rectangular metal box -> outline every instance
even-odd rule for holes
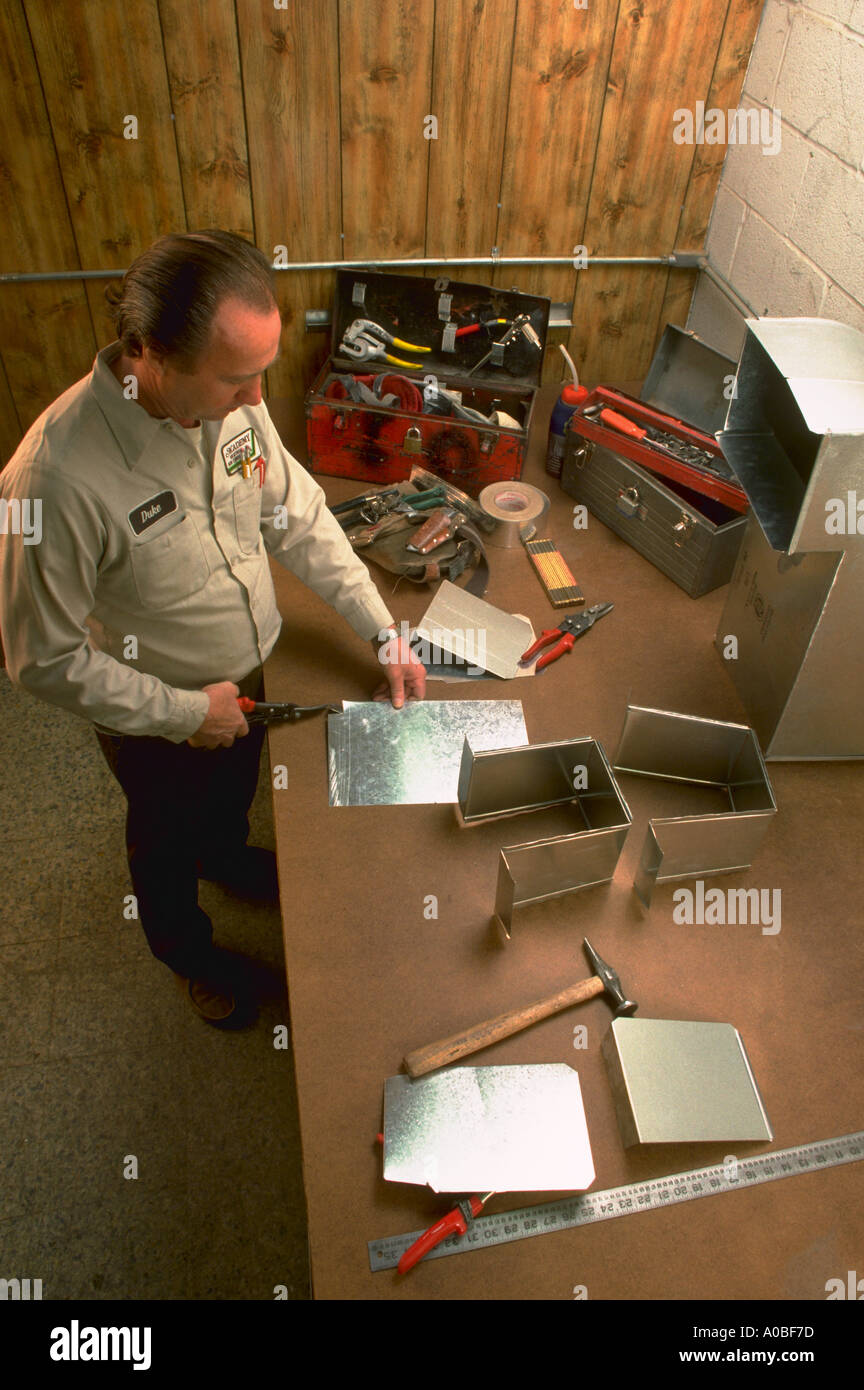
[[[816,318],[748,320],[735,391],[720,442],[753,507],[715,641],[768,759],[778,760],[864,758],[864,657],[859,634],[864,603],[864,334],[848,325]]]
[[[729,581],[746,527],[746,517],[716,498],[668,478],[664,480],[635,461],[625,439],[613,445],[613,430],[601,430],[606,442],[588,438],[580,431],[580,415],[592,398],[569,420],[561,480],[563,490],[586,505],[588,510],[694,598]],[[734,376],[735,362],[701,343],[694,335],[668,325],[645,382],[641,400],[676,422],[694,426],[693,438],[714,433],[723,423],[727,401],[724,392]],[[586,423],[585,428],[597,436],[597,427]],[[637,445],[635,449],[649,457],[650,451]]]

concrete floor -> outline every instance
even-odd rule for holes
[[[200,1021],[183,1001],[169,971],[151,956],[138,922],[124,920],[124,897],[131,892],[124,851],[125,802],[86,723],[18,692],[0,670],[0,1187],[0,1278],[42,1279],[42,1299],[261,1300],[309,1298],[306,1223],[292,1052],[274,1047],[274,1028],[288,1022],[279,910],[240,902],[213,885],[201,884],[200,902],[214,922],[217,943],[257,958],[265,994],[258,1022],[245,1032],[223,1033]],[[266,749],[249,841],[274,846]]]

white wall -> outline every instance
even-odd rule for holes
[[[759,316],[812,316],[842,320],[864,331],[864,0],[767,0],[742,92],[741,107],[780,111],[780,150],[775,154],[763,153],[758,144],[729,145],[714,205],[706,248],[712,262]],[[703,274],[694,297],[687,325],[712,345],[737,356],[743,336],[743,318]]]

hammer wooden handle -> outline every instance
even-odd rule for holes
[[[597,976],[592,976],[550,997],[492,1018],[460,1033],[438,1041],[407,1054],[404,1059],[404,1066],[410,1076],[416,1078],[522,1030],[542,1019],[603,993],[605,983]]]

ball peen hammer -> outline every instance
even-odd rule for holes
[[[566,988],[554,995],[489,1019],[470,1028],[407,1054],[404,1059],[404,1068],[412,1078],[417,1078],[514,1034],[545,1018],[604,993],[608,995],[613,1005],[615,1017],[633,1015],[639,1005],[625,997],[618,974],[596,952],[585,938],[584,948],[595,971],[594,975]]]

